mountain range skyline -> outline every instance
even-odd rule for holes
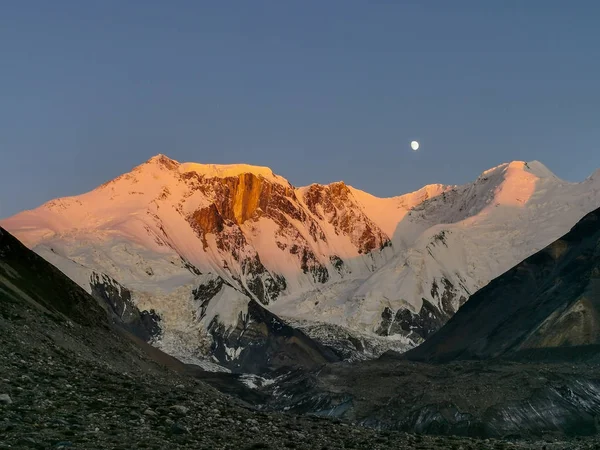
[[[295,187],[307,187],[314,184],[324,186],[340,182],[379,198],[391,198],[414,192],[431,185],[439,185],[456,186],[464,183],[457,181],[442,182],[433,180],[432,182],[421,185],[411,191],[403,191],[393,192],[388,195],[380,196],[362,188],[343,179],[336,179],[334,175],[328,180],[321,182],[316,181],[305,184],[290,184]],[[76,196],[93,190],[98,186],[117,178],[125,173],[127,169],[124,168],[114,176],[105,180],[97,185],[87,190],[79,192],[72,192],[60,197],[53,197],[46,200],[29,208],[16,209],[15,211],[4,213],[5,210],[0,202],[0,220],[9,218],[12,215],[38,207],[57,198]],[[245,167],[249,170],[256,169],[267,170],[278,176],[283,177],[287,182],[289,179],[285,174],[275,171],[268,165],[262,165],[250,164],[245,162],[233,163],[215,163],[189,162],[189,164],[195,164],[208,167],[222,167],[226,168]],[[575,183],[591,177],[597,172],[600,171],[600,167],[591,170],[591,172],[579,180],[567,180],[561,177],[557,176],[555,171],[550,169],[541,161],[534,160],[529,162],[536,162],[542,164],[544,168],[565,182]],[[512,162],[526,162],[522,160],[514,160],[510,161],[503,161],[484,169],[479,173],[483,173],[505,164]],[[162,157],[178,162],[165,153],[159,153],[148,158],[146,162]],[[473,177],[468,177],[467,181]]]
[[[222,165],[179,162],[160,154],[86,193],[52,200],[39,207],[1,220],[0,225],[91,293],[108,292],[115,304],[133,304],[140,310],[133,317],[156,317],[157,324],[144,332],[161,349],[184,360],[205,364],[207,356],[229,366],[250,363],[250,351],[258,347],[231,338],[248,323],[260,323],[270,314],[321,341],[349,333],[364,347],[357,349],[353,343],[339,351],[350,357],[376,356],[389,347],[405,351],[435,332],[476,292],[494,278],[565,233],[582,216],[600,205],[600,170],[579,183],[564,182],[539,161],[514,161],[489,168],[464,185],[431,184],[412,192],[382,199],[342,182],[296,186],[267,167],[246,165]]]
[[[271,167],[298,186],[340,180],[381,197],[413,191],[428,183],[464,184],[476,173],[510,160],[540,160],[564,180],[577,181],[586,177],[590,167],[600,167],[598,116],[600,63],[596,55],[598,3],[586,1],[567,9],[558,2],[516,2],[491,4],[468,1],[450,6],[442,2],[351,2],[339,1],[284,4],[267,0],[260,6],[239,1],[208,6],[187,1],[185,7],[155,1],[151,6],[109,0],[92,6],[68,0],[56,7],[39,0],[7,4],[0,18],[0,47],[4,60],[0,83],[4,90],[0,107],[2,163],[0,167],[0,218],[37,206],[46,200],[87,191],[155,154],[164,153],[177,160],[216,163],[247,163]],[[412,139],[421,143],[418,153],[410,149]]]

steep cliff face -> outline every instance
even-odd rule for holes
[[[303,192],[303,199],[310,212],[319,219],[331,225],[337,234],[345,234],[349,236],[352,243],[358,250],[359,254],[368,253],[376,249],[381,249],[390,244],[390,239],[373,221],[369,219],[359,207],[353,197],[352,192],[344,182],[337,182],[326,186],[320,185],[312,185]]]
[[[200,208],[187,216],[187,220],[202,241],[204,251],[210,248],[207,236],[211,236],[218,251],[234,258],[240,272],[231,274],[240,280],[253,297],[265,305],[274,301],[287,286],[284,276],[276,272],[276,267],[269,271],[263,264],[260,255],[253,244],[256,237],[256,223],[263,217],[274,224],[274,236],[278,251],[286,254],[297,261],[302,272],[314,283],[325,283],[329,278],[328,269],[313,251],[313,245],[326,241],[325,235],[316,221],[308,216],[300,204],[291,185],[272,181],[252,173],[242,173],[235,177],[220,178],[190,177],[185,179],[194,179],[194,188],[204,193],[212,202],[208,205]],[[253,224],[243,227],[248,221]],[[307,230],[309,237],[304,238]]]
[[[208,209],[204,208],[205,214],[209,212],[213,214],[217,213],[221,222],[226,221],[239,225],[250,219],[258,219],[268,208],[272,196],[293,194],[293,190],[289,187],[273,184],[262,177],[251,173],[242,173],[235,177],[219,178],[214,177],[208,178],[201,176],[194,172],[183,173],[183,178],[187,180],[193,180],[192,186],[215,200]],[[272,192],[277,185],[277,192]],[[214,227],[211,232],[215,231]]]
[[[195,211],[188,217],[188,221],[198,236],[202,241],[203,247],[204,249],[208,248],[208,244],[206,236],[210,234],[218,234],[224,231],[225,225],[225,220],[215,204],[211,203],[209,206],[201,208]]]
[[[313,185],[306,189],[296,190],[288,183],[268,179],[254,173],[242,173],[235,177],[220,178],[185,174],[186,181],[193,180],[193,189],[201,191],[211,202],[208,206],[203,206],[187,216],[187,220],[202,241],[204,250],[210,248],[207,236],[213,235],[218,251],[232,255],[238,263],[251,266],[254,274],[262,274],[269,286],[278,286],[272,296],[257,295],[257,299],[266,305],[275,299],[284,288],[281,274],[277,273],[277,264],[272,264],[271,271],[264,266],[259,252],[261,244],[261,223],[268,223],[277,248],[270,249],[269,253],[279,253],[278,259],[295,260],[301,272],[312,285],[324,284],[331,279],[338,279],[343,265],[343,257],[365,255],[375,250],[381,250],[390,245],[390,238],[361,210],[348,187],[343,183],[334,183],[328,186]],[[259,290],[266,292],[270,290],[264,284]],[[336,243],[329,245],[329,234]]]

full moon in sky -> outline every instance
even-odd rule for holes
[[[419,148],[419,142],[415,141],[412,141],[410,145],[411,145],[412,150],[417,151]]]

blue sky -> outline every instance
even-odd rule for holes
[[[599,1],[570,2],[549,0],[501,1],[243,1],[44,1],[4,2],[0,19],[0,218],[36,206],[52,198],[85,192],[161,152],[180,161],[265,164],[297,185],[341,180],[379,196],[391,196],[414,190],[427,183],[462,183],[476,178],[481,171],[509,160],[540,160],[563,179],[581,181],[600,166],[600,60]],[[421,150],[413,153],[408,145],[413,138],[421,141]]]

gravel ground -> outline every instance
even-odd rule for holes
[[[591,441],[514,443],[492,440],[475,440],[460,438],[412,435],[396,432],[380,432],[348,423],[320,418],[287,414],[258,412],[233,399],[218,392],[201,381],[156,364],[132,343],[110,329],[88,328],[77,325],[69,327],[40,315],[33,309],[18,312],[19,320],[6,320],[6,309],[0,320],[0,448],[141,449],[339,449],[517,449],[599,448]]]

